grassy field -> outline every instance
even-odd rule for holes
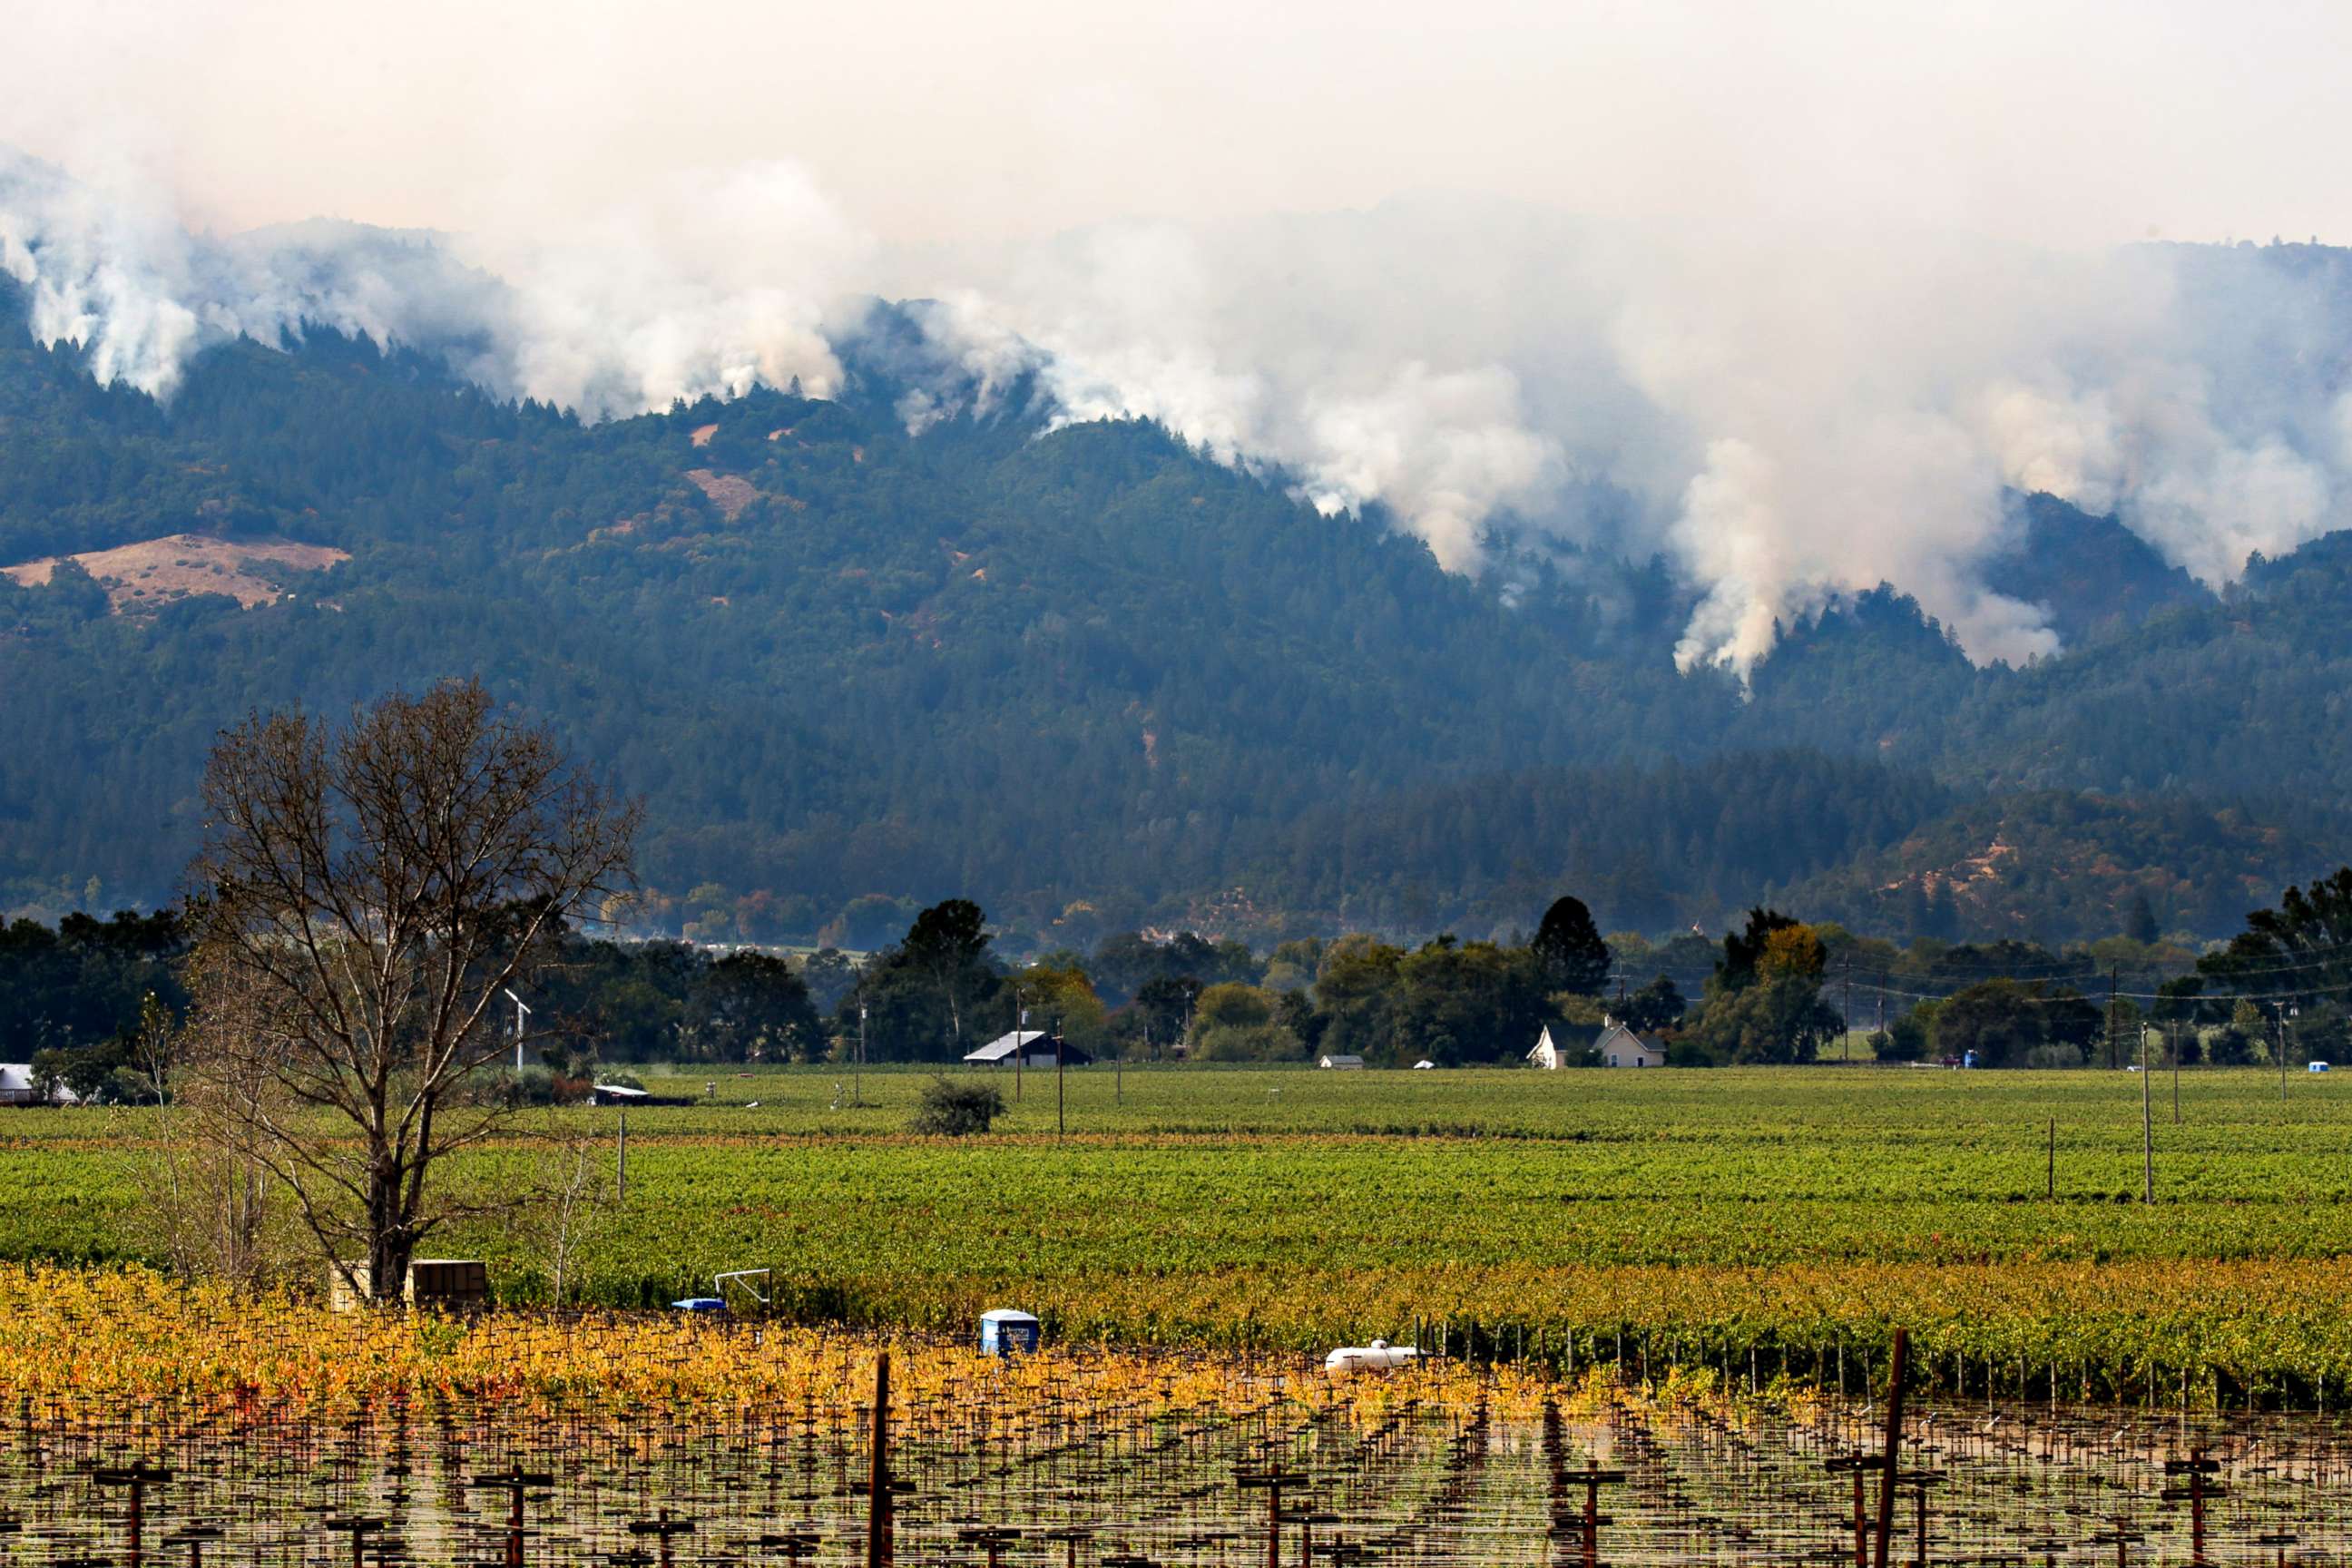
[[[604,1192],[577,1228],[572,1295],[604,1304],[653,1303],[707,1289],[719,1268],[772,1268],[782,1310],[803,1319],[957,1327],[991,1304],[1027,1305],[1065,1335],[1139,1341],[1299,1346],[1434,1323],[1458,1346],[1560,1359],[1619,1353],[1719,1359],[1758,1353],[1799,1373],[1847,1352],[1864,1359],[1902,1320],[1964,1380],[2105,1389],[2302,1390],[2352,1374],[2352,1334],[2336,1305],[2352,1288],[2352,1078],[2275,1077],[2251,1070],[2186,1073],[2176,1125],[2169,1077],[2154,1079],[2158,1204],[2141,1205],[2138,1076],[1878,1069],[1391,1073],[1091,1068],[1066,1079],[1066,1137],[1057,1137],[1053,1075],[1027,1074],[1013,1113],[986,1137],[949,1142],[903,1133],[924,1073],[867,1072],[861,1108],[836,1070],[648,1079],[660,1093],[718,1091],[706,1104],[632,1112],[627,1199]],[[80,1260],[152,1258],[136,1196],[144,1112],[14,1111],[0,1120],[0,1257]],[[608,1178],[615,1111],[530,1112],[513,1139],[472,1161],[467,1181],[514,1189],[570,1165],[565,1140],[589,1139]],[[551,1226],[534,1208],[437,1238],[427,1251],[488,1258],[502,1291],[543,1299]],[[2055,1197],[2047,1197],[2051,1121],[2056,1121]]]

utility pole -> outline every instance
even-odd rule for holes
[[[2171,1060],[2173,1118],[2176,1127],[2180,1123],[2179,1075],[2181,1047],[2177,1033],[2176,1021],[2168,1020],[2166,1026],[2166,1036]]]
[[[531,1010],[511,988],[502,988],[505,994],[514,1004],[516,1010],[515,1033],[515,1069],[519,1074],[524,1068],[524,1040],[527,1028],[527,1018]]]
[[[1851,1036],[1853,1028],[1852,998],[1852,955],[1850,952],[1844,955],[1843,971],[1843,1028],[1842,1032],[1843,1059],[1850,1066],[1851,1057]]]
[[[862,1107],[862,1069],[866,1055],[866,1030],[868,1008],[862,996],[862,978],[861,974],[859,1007],[859,1030],[853,1075],[853,1106]]]
[[[2285,1007],[2282,1003],[2275,1015],[2277,1046],[2276,1052],[2279,1064],[2282,1103],[2285,1104],[2287,1096]]]
[[[617,1141],[616,1187],[615,1203],[625,1202],[627,1170],[626,1108],[625,1104],[620,1108]]]
[[[2119,1066],[2118,1010],[2117,992],[2119,966],[2111,965],[2109,1006],[2107,1012],[2107,1043],[2110,1069]]]
[[[2143,1089],[2143,1131],[2144,1203],[2153,1205],[2152,1120],[2149,1065],[2147,1061],[2147,1031],[2144,1025],[2140,1030],[2140,1060]]]
[[[1065,1063],[1064,1042],[1061,1021],[1058,1016],[1055,1022],[1054,1037],[1055,1069],[1057,1125],[1057,1141],[1066,1134],[1064,1069]]]

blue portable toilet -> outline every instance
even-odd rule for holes
[[[1009,1356],[1016,1352],[1034,1352],[1041,1344],[1041,1327],[1038,1318],[1017,1310],[997,1309],[984,1312],[982,1317],[980,1348],[983,1353]]]
[[[1962,1064],[1963,1068],[1969,1069],[1975,1068],[1978,1064],[1978,1053],[1973,1049],[1969,1049],[1964,1054]]]

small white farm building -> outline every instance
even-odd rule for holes
[[[1327,1054],[1320,1058],[1318,1065],[1321,1069],[1342,1070],[1364,1070],[1366,1063],[1361,1055],[1345,1054]]]
[[[45,1097],[29,1064],[0,1064],[0,1106],[18,1106],[46,1104],[61,1105],[77,1103],[77,1097],[62,1084],[57,1084]]]

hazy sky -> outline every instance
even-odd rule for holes
[[[2051,244],[2167,237],[2352,235],[2352,185],[2336,175],[2352,134],[2352,5],[2097,0],[1961,5],[1799,0],[1727,4],[1197,0],[1179,7],[1070,0],[867,0],[824,5],[567,0],[347,5],[323,0],[0,2],[0,138],[92,175],[126,158],[178,190],[194,221],[228,226],[320,215],[467,229],[518,208],[568,212],[679,168],[782,158],[801,162],[856,226],[886,241],[1000,237],[1141,215],[1192,219],[1370,204],[1393,194],[1440,187],[1536,200],[1607,217],[1705,213],[1727,224],[1868,215]]]
[[[2058,647],[2043,608],[1994,593],[1987,567],[2019,539],[2013,496],[2042,489],[2116,516],[2209,584],[2352,521],[2352,399],[2338,386],[2335,285],[2293,258],[2120,247],[2137,238],[2351,238],[2352,5],[2094,0],[1517,4],[1504,0],[1204,0],[1150,7],[1069,0],[828,0],[824,5],[593,0],[156,3],[0,0],[0,140],[60,164],[67,181],[0,162],[0,268],[31,288],[35,334],[91,345],[93,371],[165,396],[206,342],[324,323],[448,351],[483,385],[608,416],[764,384],[838,385],[837,337],[872,293],[940,300],[924,329],[981,389],[910,393],[910,429],[1034,368],[1064,417],[1150,415],[1231,461],[1265,465],[1327,510],[1381,508],[1454,569],[1483,571],[1496,519],[1580,546],[1664,553],[1704,595],[1680,657],[1749,668],[1788,618],[1886,580],[1915,593],[1980,657],[2027,658]],[[210,236],[313,216],[453,231],[449,247],[418,248],[325,225],[237,241]]]

